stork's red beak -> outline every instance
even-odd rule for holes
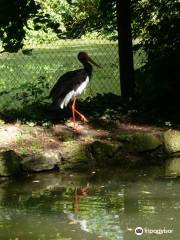
[[[101,66],[96,63],[95,61],[94,63],[94,59],[93,61],[88,55],[88,61],[90,62],[97,67],[101,68]]]

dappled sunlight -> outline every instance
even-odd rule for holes
[[[0,126],[0,148],[4,148],[6,147],[8,148],[12,147],[13,144],[16,140],[21,134],[21,131],[19,127],[12,125],[7,125],[3,126],[4,125]]]
[[[22,1],[2,1],[0,13],[0,43],[0,240],[134,240],[138,237],[142,240],[179,240],[180,193],[179,189],[180,177],[180,122],[179,113],[180,105],[179,96],[180,86],[179,77],[180,73],[179,48],[179,10],[178,0],[135,0],[131,1],[75,0],[24,0]]]

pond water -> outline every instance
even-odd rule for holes
[[[50,173],[34,174],[23,180],[14,180],[0,179],[0,240],[95,240],[99,239],[108,240],[128,240],[141,239],[145,240],[149,239],[180,240],[180,193],[179,189],[180,183],[179,179],[162,178],[166,170],[162,167],[149,167],[146,169],[109,169],[88,173]]]

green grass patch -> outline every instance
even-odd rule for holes
[[[81,66],[76,57],[79,51],[84,51],[88,52],[91,57],[98,63],[102,66],[102,69],[98,69],[94,68],[94,74],[93,79],[91,85],[91,93],[90,91],[86,93],[86,96],[93,95],[97,93],[101,93],[112,92],[118,94],[120,93],[119,86],[119,72],[118,53],[117,44],[81,44],[79,43],[75,45],[61,45],[56,47],[50,48],[45,47],[35,48],[28,55],[24,55],[21,51],[17,53],[13,54],[9,54],[5,53],[0,56],[0,75],[1,79],[0,86],[0,93],[4,90],[10,91],[10,89],[19,87],[23,84],[31,82],[37,82],[38,78],[42,76],[46,78],[46,82],[48,82],[50,88],[55,83],[59,76],[68,71],[76,69],[81,67]]]

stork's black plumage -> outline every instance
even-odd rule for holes
[[[91,78],[93,69],[91,63],[98,67],[100,66],[94,62],[88,55],[88,54],[84,52],[80,52],[78,55],[78,60],[83,64],[84,68],[68,72],[62,75],[58,80],[52,89],[50,93],[50,97],[51,97],[55,106],[59,106],[62,109],[67,106],[68,103],[72,100],[73,100],[72,108],[73,120],[75,124],[75,113],[79,115],[80,116],[82,120],[86,121],[87,120],[82,114],[77,111],[75,107],[76,97],[82,93],[84,91],[88,84]]]

